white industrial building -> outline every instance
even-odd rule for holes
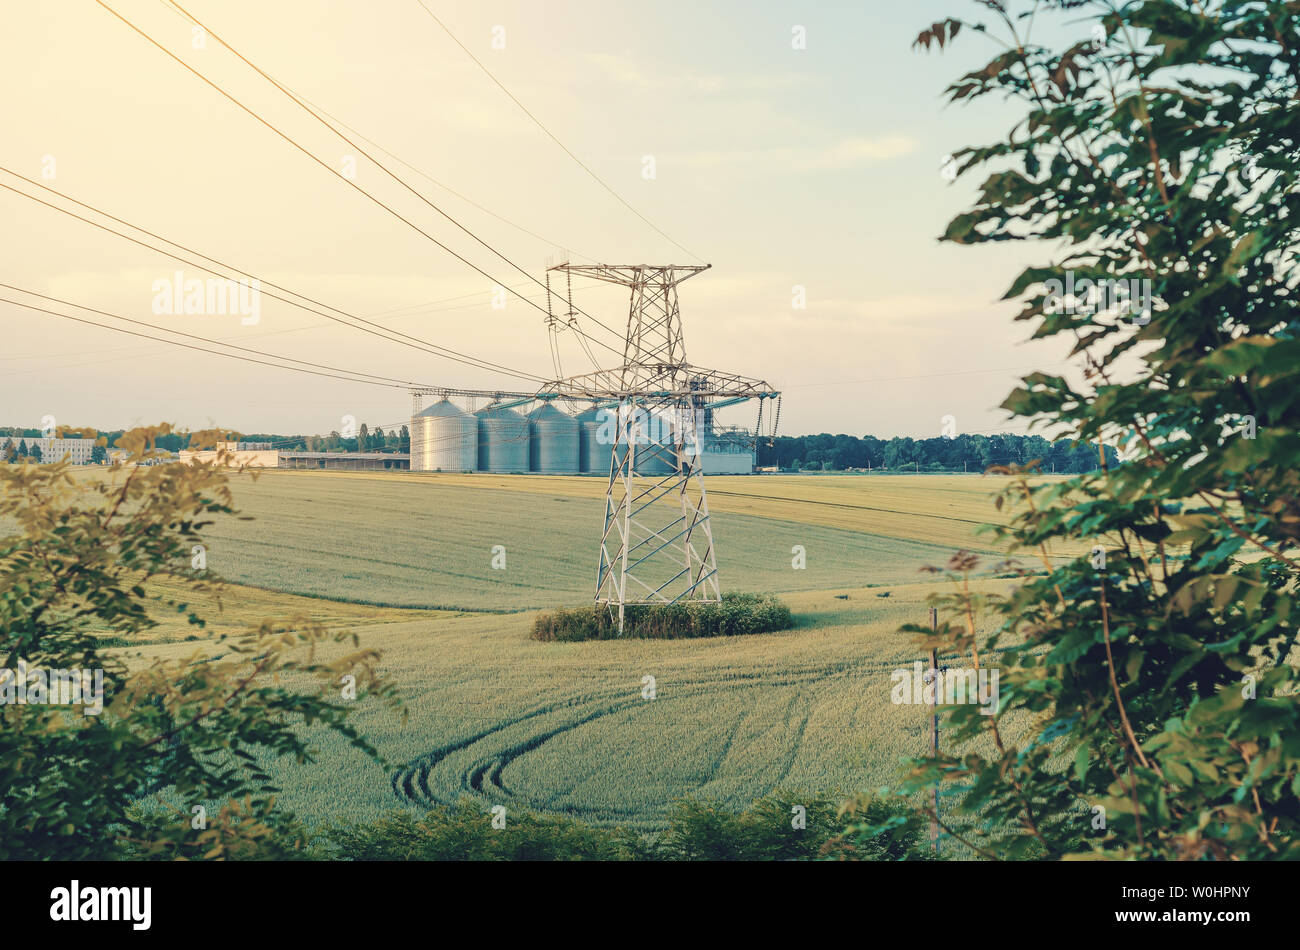
[[[217,443],[214,449],[196,451],[182,450],[179,454],[179,460],[183,463],[189,464],[196,461],[205,462],[212,462],[216,460],[218,452],[223,450],[228,453],[227,460],[230,465],[236,467],[248,466],[254,468],[275,468],[280,466],[280,452],[272,448],[272,443],[239,442],[230,441]]]
[[[35,448],[39,447],[41,461],[45,463],[53,463],[61,461],[65,458],[74,464],[90,464],[96,440],[87,438],[55,438],[0,436],[0,455],[6,454],[11,443],[15,450],[25,442],[29,457]]]

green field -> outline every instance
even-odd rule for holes
[[[797,617],[796,630],[741,638],[542,644],[527,637],[533,608],[585,602],[591,597],[602,487],[590,479],[277,472],[235,482],[235,501],[252,521],[227,520],[210,530],[209,569],[254,588],[236,588],[223,600],[222,621],[231,625],[276,613],[307,612],[384,651],[383,671],[398,685],[411,716],[405,725],[381,705],[361,700],[357,722],[393,765],[384,769],[324,733],[316,766],[277,765],[283,804],[309,820],[368,819],[388,810],[474,797],[486,808],[498,804],[650,829],[660,827],[673,800],[697,795],[742,807],[768,791],[852,792],[893,782],[900,758],[927,750],[926,709],[889,703],[890,672],[921,658],[897,625],[923,619],[934,576],[917,574],[923,564],[943,564],[957,546],[982,547],[971,531],[982,510],[991,516],[991,479],[951,477],[863,478],[717,478],[709,481],[724,588],[781,591]],[[144,652],[188,655],[196,647],[175,622],[156,630],[158,643]],[[490,570],[491,545],[507,546],[507,570]],[[792,570],[790,547],[807,547],[808,570]],[[655,699],[642,696],[647,676],[654,677]]]
[[[382,605],[518,611],[586,602],[594,590],[598,539],[603,516],[603,480],[586,478],[306,472],[268,472],[258,479],[238,478],[235,499],[251,523],[229,519],[209,529],[208,567],[229,580],[289,592]],[[789,591],[900,584],[917,581],[923,564],[943,565],[956,547],[989,552],[989,541],[975,534],[976,525],[995,513],[989,498],[994,480],[975,477],[836,477],[710,478],[710,502],[722,584],[731,589]],[[492,570],[491,551],[497,544],[506,548],[506,570]],[[797,544],[806,550],[806,570],[792,570],[792,549]]]

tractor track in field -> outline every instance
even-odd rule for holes
[[[369,556],[354,550],[325,551],[317,552],[316,557],[327,557],[350,564],[361,564],[383,569],[396,569],[413,573],[428,569],[427,565],[418,561],[409,562],[394,559],[390,550],[380,555]],[[288,541],[267,540],[233,535],[224,535],[210,530],[207,535],[211,540],[272,550],[290,559],[301,555],[301,549]],[[439,573],[444,576],[466,581],[481,582],[483,578],[472,572],[452,570],[440,564]],[[496,581],[501,586],[532,590],[532,586],[521,581]],[[294,590],[286,590],[282,592],[311,597],[321,596]],[[258,580],[238,581],[251,586],[257,586]],[[509,608],[507,612],[526,608]],[[422,609],[418,607],[407,609]]]
[[[772,784],[774,789],[779,787],[786,779],[793,767],[803,742],[811,715],[811,711],[814,705],[812,697],[803,691],[799,691],[792,699],[790,709],[793,710],[796,704],[802,702],[803,707],[795,737],[791,744],[784,764],[778,776]],[[789,710],[787,716],[787,725],[789,721]]]
[[[864,510],[911,517],[957,522],[979,526],[989,523],[983,520],[962,518],[950,515],[913,512],[891,508],[886,508],[841,502],[835,502],[813,499],[754,494],[716,489],[710,489],[711,495],[745,498],[760,501],[783,501],[799,504],[855,510]]]
[[[550,741],[608,716],[627,713],[637,707],[662,711],[674,700],[745,692],[754,688],[791,687],[795,689],[782,718],[786,727],[795,730],[789,747],[773,767],[769,790],[777,788],[794,766],[815,702],[806,687],[834,679],[872,673],[892,667],[887,663],[840,663],[783,671],[775,677],[771,671],[736,671],[680,683],[661,684],[654,705],[642,699],[637,691],[602,692],[536,705],[518,717],[476,730],[463,738],[436,747],[393,771],[390,778],[393,795],[401,802],[428,808],[453,803],[457,798],[468,796],[490,804],[509,804],[537,811],[584,815],[596,820],[642,820],[649,814],[666,814],[670,801],[649,812],[643,805],[624,808],[557,802],[554,788],[513,788],[505,779],[505,771],[525,757],[542,752]],[[737,704],[739,713],[727,729],[719,750],[710,754],[714,772],[733,750],[736,737],[750,711],[744,702]],[[669,758],[676,750],[667,746],[656,751]]]

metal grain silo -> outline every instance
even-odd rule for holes
[[[610,471],[613,446],[619,427],[619,409],[615,407],[597,408],[593,407],[575,416],[579,426],[579,471],[607,477]],[[619,450],[619,462],[626,457],[627,447],[624,443]],[[642,467],[639,463],[638,470]]]
[[[608,476],[611,458],[611,446],[600,439],[601,422],[607,417],[603,414],[610,410],[591,408],[577,415],[575,419],[579,427],[579,472]],[[608,423],[605,428],[610,429]]]
[[[571,474],[579,471],[579,421],[546,402],[529,413],[529,471],[541,474]]]
[[[671,447],[652,449],[648,446],[638,446],[635,464],[635,469],[638,474],[647,475],[665,475],[675,470],[675,459],[672,454]]]
[[[476,412],[478,420],[478,450],[477,467],[479,471],[504,473],[513,472],[527,473],[529,469],[529,422],[523,415],[494,403]]]
[[[591,474],[608,475],[611,463],[612,437],[618,426],[616,408],[600,409],[592,408],[575,417],[579,427],[579,443],[580,471]],[[652,437],[662,437],[667,431],[668,422],[657,416],[643,415],[634,430],[637,439],[635,469],[641,475],[664,475],[676,469],[670,448],[654,451],[648,443]],[[620,462],[626,455],[626,445],[619,450]]]
[[[411,469],[426,471],[473,471],[477,465],[479,420],[473,415],[462,410],[444,398],[414,416],[411,425]]]
[[[641,424],[650,430],[642,434],[636,446],[636,454],[634,462],[636,472],[643,475],[664,475],[676,470],[676,461],[672,446],[673,439],[668,420],[661,416],[647,414]],[[665,446],[659,444],[659,439],[670,444]]]

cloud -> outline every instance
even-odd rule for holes
[[[905,156],[917,150],[918,142],[910,136],[899,133],[890,133],[877,137],[853,137],[820,146],[797,146],[769,148],[697,151],[672,156],[675,163],[700,168],[744,167],[764,171],[798,172],[840,170]]]
[[[915,151],[919,143],[910,136],[898,133],[893,133],[873,138],[857,137],[845,139],[829,147],[804,155],[804,170],[845,168],[865,163],[902,157]]]
[[[812,77],[795,73],[779,74],[710,74],[697,72],[679,67],[646,70],[640,67],[626,54],[588,53],[586,60],[604,73],[612,82],[646,91],[659,91],[672,88],[686,89],[694,92],[718,93],[764,91],[793,88],[814,81]]]

